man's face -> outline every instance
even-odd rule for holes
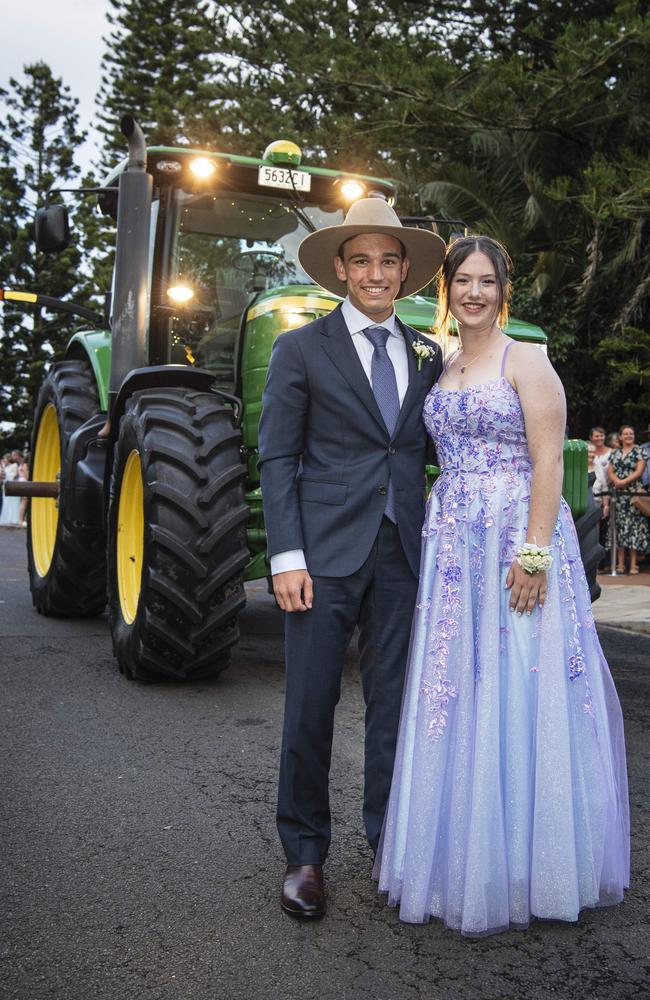
[[[403,257],[398,239],[380,234],[362,234],[346,242],[343,248],[343,258],[337,256],[334,261],[336,273],[339,280],[346,282],[350,301],[359,310],[377,322],[381,322],[391,314],[394,301],[408,272],[409,260]]]

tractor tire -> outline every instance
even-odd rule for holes
[[[601,588],[597,580],[597,570],[605,551],[599,540],[599,528],[602,514],[601,509],[596,503],[592,493],[590,480],[587,508],[584,514],[574,520],[576,530],[580,547],[580,552],[590,593],[592,603],[601,595]]]
[[[245,603],[243,572],[249,557],[245,529],[248,511],[244,496],[245,467],[240,458],[241,433],[233,424],[233,412],[214,394],[174,388],[134,392],[122,417],[114,458],[108,524],[109,609],[114,652],[120,669],[129,678],[147,681],[215,676],[228,666],[231,648],[239,638],[238,615]]]
[[[29,505],[27,540],[30,586],[33,603],[39,613],[47,616],[68,617],[89,617],[101,614],[106,605],[106,538],[103,528],[80,526],[68,516],[62,503],[50,498],[32,498]],[[31,476],[34,481],[52,481],[61,476],[61,498],[65,484],[66,451],[71,435],[84,423],[99,412],[99,399],[95,379],[89,365],[78,359],[53,364],[41,388],[37,401],[31,445]]]

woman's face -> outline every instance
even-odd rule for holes
[[[635,433],[633,427],[623,427],[619,433],[620,444],[626,448],[633,446],[635,441]]]
[[[460,264],[452,279],[449,294],[450,312],[460,325],[469,329],[490,329],[496,321],[499,308],[499,292],[494,267],[489,257],[480,251],[474,251]]]
[[[595,448],[598,448],[604,445],[605,439],[605,432],[598,430],[593,430],[590,434],[589,440],[594,444]]]

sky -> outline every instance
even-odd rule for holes
[[[23,66],[32,62],[43,61],[49,64],[55,76],[60,76],[79,100],[80,123],[84,129],[89,130],[89,139],[80,150],[77,163],[85,170],[97,156],[97,135],[90,129],[95,112],[95,97],[100,81],[100,63],[104,47],[102,38],[110,28],[104,16],[110,8],[108,0],[23,0],[19,2],[0,0],[0,87],[6,88],[10,77],[21,79]]]
[[[0,87],[7,88],[10,77],[21,79],[24,65],[41,60],[49,64],[55,76],[60,76],[79,100],[80,125],[90,133],[88,139],[79,150],[77,161],[85,172],[97,158],[97,135],[91,127],[95,112],[95,97],[100,81],[100,63],[104,48],[102,37],[108,33],[109,26],[104,18],[109,8],[108,0],[23,0],[19,2],[0,0]],[[0,421],[0,430],[10,429],[14,426]]]

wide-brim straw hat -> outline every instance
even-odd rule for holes
[[[298,256],[302,267],[313,280],[327,290],[343,297],[347,294],[347,285],[337,277],[334,265],[334,259],[343,243],[361,234],[381,234],[395,238],[403,244],[410,264],[408,273],[397,297],[402,298],[417,292],[433,279],[442,265],[446,251],[445,243],[441,237],[427,230],[403,226],[394,210],[382,198],[367,198],[356,201],[350,208],[342,224],[321,229],[307,236],[299,245]]]

